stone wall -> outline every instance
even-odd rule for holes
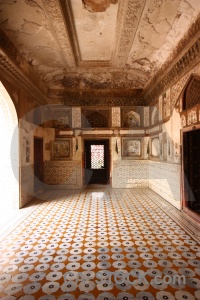
[[[161,196],[166,200],[176,207],[180,209],[180,202],[181,198],[180,189],[180,184],[181,180],[180,176],[180,169],[181,171],[180,165],[171,164],[167,163],[151,161],[149,161],[149,188],[151,189]]]
[[[127,188],[144,187],[148,187],[149,181],[149,166],[148,161],[132,161],[120,160],[118,161],[114,161],[113,164],[113,168],[112,187],[115,188]]]

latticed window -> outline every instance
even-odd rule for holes
[[[104,145],[91,145],[91,168],[94,169],[99,169],[104,168]]]
[[[109,126],[109,111],[107,110],[94,111],[88,110],[89,111],[85,110],[82,112],[84,117],[82,117],[82,122],[84,127],[89,128],[108,128]]]

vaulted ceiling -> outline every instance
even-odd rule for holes
[[[51,95],[63,95],[70,92],[76,94],[77,92],[98,93],[104,96],[114,94],[119,96],[130,95],[139,95],[151,84],[161,68],[177,56],[177,48],[181,41],[186,35],[189,29],[198,17],[200,10],[200,0],[195,0],[0,0],[0,28],[24,57],[37,74],[45,83],[49,90]]]

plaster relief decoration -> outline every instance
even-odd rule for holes
[[[163,119],[164,119],[170,116],[170,108],[171,106],[170,101],[171,103],[170,98],[170,89],[169,89],[162,95],[163,103]]]
[[[163,107],[162,94],[159,98],[159,102],[158,100],[159,104],[159,121],[161,121],[163,117]]]
[[[187,125],[190,125],[194,123],[197,123],[197,108],[193,108],[195,109],[188,110],[187,113]]]
[[[121,121],[120,123],[121,119],[121,114],[120,107],[112,107],[112,127],[120,127],[121,125]]]
[[[20,130],[21,151],[21,164],[24,165],[28,165],[32,163],[33,163],[32,150],[31,150],[33,146],[32,143],[33,133],[33,129],[29,123],[25,121],[21,122],[20,126],[23,126],[24,128],[21,127]]]
[[[151,107],[151,125],[156,125],[157,124],[159,120],[159,116],[158,109],[155,105],[154,107]]]
[[[186,125],[186,118],[185,114],[187,113],[181,113],[180,122],[181,120],[181,127],[185,127]]]
[[[73,107],[72,110],[72,128],[81,128],[81,108],[79,107]]]
[[[71,139],[63,138],[58,138],[53,141],[51,141],[51,159],[54,160],[66,160],[71,158],[72,154],[71,147],[72,147],[71,143]]]
[[[178,143],[174,143],[174,163],[180,163],[180,145]]]
[[[122,108],[122,127],[133,128],[135,128],[143,126],[143,108],[141,107],[135,107],[131,109],[126,109]]]
[[[160,149],[159,139],[157,136],[156,138],[152,138],[151,145],[152,150],[151,152],[153,157],[159,157]]]
[[[65,129],[69,129],[71,126],[71,110],[69,109],[62,109],[64,108],[57,110],[54,112],[54,124],[55,128]]]
[[[30,163],[30,137],[28,135],[24,135],[26,136],[23,136],[23,149],[24,149],[23,153],[25,153],[25,161],[26,165],[28,163]]]
[[[132,159],[137,158],[141,156],[141,139],[125,138],[123,138],[122,141],[122,157],[125,158]]]
[[[144,107],[144,127],[148,127],[149,125],[149,107]]]
[[[72,153],[73,151],[72,155],[76,155],[75,154],[78,149],[78,142],[77,138],[72,138]]]

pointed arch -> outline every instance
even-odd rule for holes
[[[19,202],[19,152],[18,129],[18,120],[16,110],[12,100],[2,82],[0,80],[0,133],[1,141],[0,146],[1,150],[0,163],[0,208],[1,212],[5,211],[8,212],[14,209],[19,208],[20,203]]]
[[[191,74],[183,89],[181,94],[182,104],[182,109],[183,111],[187,109],[191,108],[200,103],[200,97],[199,93],[200,87],[200,76],[196,74]]]

